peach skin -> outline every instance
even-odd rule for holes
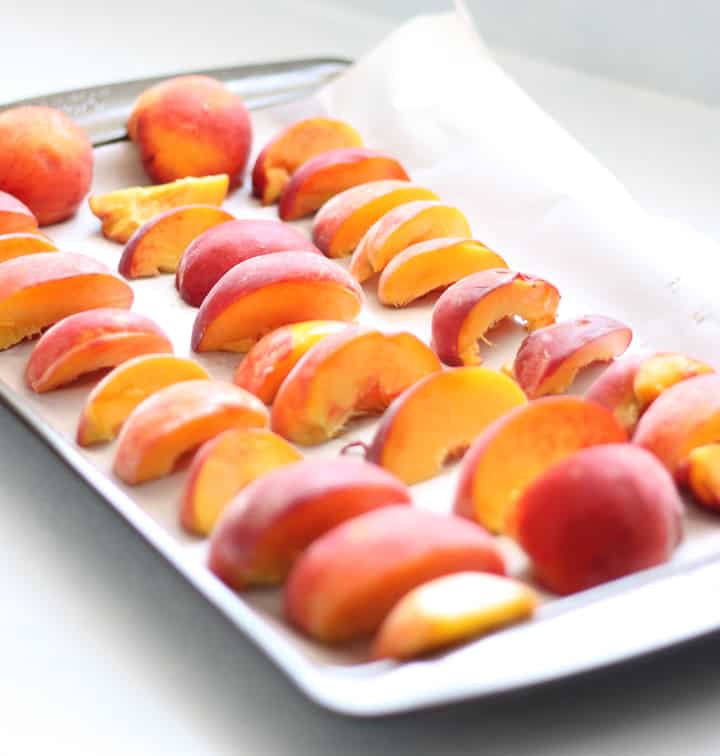
[[[95,386],[87,398],[80,416],[76,438],[78,444],[84,447],[113,440],[129,415],[145,398],[168,386],[184,381],[210,379],[206,370],[193,360],[169,354],[146,354],[129,360],[116,367]]]
[[[503,575],[505,571],[503,558],[493,538],[481,527],[455,517],[438,515],[405,506],[390,506],[352,518],[319,538],[302,554],[290,573],[285,589],[285,615],[290,622],[312,638],[328,643],[348,642],[373,634],[400,599],[416,587],[441,576],[466,571],[477,571]]]
[[[74,313],[106,306],[129,309],[133,301],[133,291],[122,279],[110,273],[107,267],[93,258],[69,252],[57,252],[52,254],[23,256],[0,263],[0,351],[36,335],[49,326]]]
[[[312,214],[332,197],[351,187],[373,181],[388,179],[410,180],[402,164],[394,158],[381,152],[366,148],[358,147],[332,150],[320,154],[304,163],[294,174],[285,187],[280,198],[278,209],[279,217],[284,221],[296,220]]]
[[[15,197],[5,191],[0,191],[0,234],[4,235],[9,234],[32,234],[38,231],[38,221],[28,207]]]
[[[438,196],[430,190],[404,180],[388,179],[365,183],[350,188],[333,197],[322,206],[313,221],[313,239],[320,250],[329,257],[334,258],[344,257],[352,253],[370,227],[388,212],[399,205],[418,200],[439,200]]]
[[[172,344],[165,333],[149,318],[139,313],[117,308],[100,308],[68,316],[48,329],[40,338],[32,351],[26,367],[25,380],[29,388],[38,394],[53,390],[72,382],[82,375],[106,368],[111,368],[140,355],[152,353],[173,353]]]
[[[326,337],[309,350],[290,372],[278,391],[272,410],[271,423],[273,430],[291,441],[304,445],[315,445],[338,435],[349,420],[356,415],[382,413],[399,394],[422,378],[441,369],[440,363],[430,349],[412,334],[405,332],[387,334],[362,326],[353,326]]]
[[[0,235],[0,263],[21,256],[47,252],[52,252],[57,251],[57,248],[51,240],[42,234],[18,232]]]
[[[525,395],[513,380],[500,372],[478,367],[465,367],[434,373],[413,384],[394,401],[381,420],[372,443],[368,450],[367,458],[392,472],[409,485],[433,477],[438,474],[447,460],[462,456],[472,441],[492,422],[513,408],[526,403]]]
[[[535,276],[502,269],[489,269],[468,276],[460,280],[445,291],[436,302],[432,315],[432,346],[444,364],[453,366],[481,364],[482,358],[479,347],[480,342],[489,343],[484,334],[502,320],[512,317],[521,317],[529,331],[554,322],[560,299],[560,295],[556,287],[545,280]]]
[[[504,577],[480,572],[460,572],[437,578],[419,586],[402,597],[389,613],[379,629],[373,644],[372,656],[377,659],[385,658],[403,660],[418,657],[480,636],[531,617],[538,603],[537,594],[521,582]]]
[[[251,258],[237,265],[225,274],[208,294],[198,312],[192,334],[192,348],[197,352],[216,351],[247,352],[262,336],[281,326],[308,320],[320,319],[351,321],[359,314],[363,301],[362,291],[355,281],[340,267],[318,254],[307,252],[279,252],[274,254]]]
[[[298,168],[310,159],[322,153],[335,149],[359,147],[363,145],[362,137],[352,126],[340,120],[322,117],[316,117],[299,121],[285,128],[262,149],[257,158],[252,171],[252,181],[253,195],[261,200],[263,206],[275,203]]]
[[[113,470],[116,476],[126,483],[133,485],[165,476],[173,472],[188,455],[209,439],[230,428],[264,427],[267,423],[267,411],[262,403],[250,394],[231,384],[212,380],[190,380],[165,387],[142,401],[130,414],[120,432]]]
[[[326,533],[347,520],[390,505],[410,505],[410,491],[392,475],[358,458],[341,457],[332,459],[313,459],[294,463],[270,472],[244,488],[225,511],[212,534],[208,562],[211,571],[233,589],[242,590],[255,586],[278,584],[283,581],[298,558],[308,546]]]
[[[626,441],[626,435],[620,424],[608,410],[598,404],[573,396],[546,397],[515,408],[497,420],[482,432],[469,449],[462,462],[454,504],[456,514],[479,522],[496,534],[503,532],[517,499],[529,484],[553,464],[567,457],[579,449],[600,444]]]

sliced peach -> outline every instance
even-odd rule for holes
[[[278,210],[280,218],[287,221],[298,219],[313,213],[332,197],[351,187],[373,181],[388,179],[408,180],[408,176],[402,165],[394,158],[381,152],[361,147],[330,150],[320,154],[304,163],[294,174],[283,190],[280,200]]]
[[[414,384],[396,399],[382,418],[366,457],[392,472],[409,485],[437,475],[446,460],[461,457],[472,441],[492,422],[513,408],[527,402],[525,395],[513,380],[502,373],[478,367],[465,367],[432,374]]]
[[[598,404],[573,396],[546,397],[515,408],[494,422],[476,439],[463,459],[454,504],[456,514],[478,521],[496,534],[504,531],[517,499],[531,482],[552,465],[580,449],[599,444],[626,441],[626,434],[611,412]]]
[[[209,375],[205,369],[192,360],[168,354],[147,354],[124,362],[109,373],[95,386],[87,398],[78,423],[77,443],[84,447],[114,439],[124,422],[134,409],[147,397],[166,387],[183,381],[209,379]]]
[[[35,233],[38,229],[38,222],[30,209],[22,202],[14,196],[4,191],[0,191],[0,234]]]
[[[255,585],[275,584],[283,581],[298,558],[311,543],[335,527],[352,518],[389,505],[407,505],[411,503],[409,490],[393,476],[377,467],[357,458],[341,457],[333,459],[312,459],[288,465],[267,474],[244,489],[233,501],[224,513],[212,535],[208,561],[211,571],[232,588],[242,590]]]
[[[274,254],[251,258],[237,265],[225,274],[204,300],[195,321],[192,337],[192,348],[198,352],[219,351],[247,352],[262,336],[283,325],[315,319],[350,321],[357,316],[362,306],[363,298],[361,289],[345,270],[320,255],[307,252],[279,252]]]
[[[120,433],[113,469],[115,474],[127,484],[136,484],[169,475],[187,455],[209,439],[230,428],[264,427],[267,423],[267,410],[257,398],[232,384],[211,380],[191,380],[168,386],[146,398],[131,412]]]
[[[441,366],[433,352],[411,333],[384,334],[377,330],[361,326],[351,326],[338,333],[327,336],[306,353],[290,372],[278,391],[272,411],[272,429],[292,441],[305,445],[317,444],[336,436],[354,415],[381,413],[403,391],[422,378],[440,370]]]
[[[479,348],[480,341],[488,343],[484,334],[502,320],[512,317],[521,317],[529,331],[554,322],[560,296],[556,287],[545,280],[535,276],[502,269],[490,269],[470,275],[460,280],[444,292],[436,302],[432,316],[432,345],[443,363],[454,366],[480,364],[482,360]]]
[[[117,307],[129,309],[133,301],[133,291],[122,279],[110,273],[107,267],[93,258],[69,252],[58,252],[47,255],[32,255],[19,257],[0,263],[0,349],[5,349],[36,335],[49,326],[74,313],[101,307]]]
[[[713,443],[694,448],[688,456],[686,476],[688,486],[697,500],[706,507],[715,511],[720,510],[720,444]]]
[[[344,148],[361,147],[363,143],[362,137],[352,126],[340,120],[322,117],[300,120],[286,128],[266,145],[258,155],[252,173],[253,195],[261,200],[264,205],[272,204],[277,201],[292,176],[298,168],[312,158],[327,151]]]
[[[43,235],[36,233],[27,233],[20,232],[0,235],[0,262],[26,255],[40,253],[57,251],[57,248],[49,238]]]
[[[267,477],[266,473],[302,459],[301,453],[279,436],[264,428],[235,428],[226,431],[206,442],[197,452],[190,467],[184,490],[180,512],[180,520],[184,529],[192,534],[209,535],[223,512],[234,497],[253,481],[261,477]]]

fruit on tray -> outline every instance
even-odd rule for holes
[[[133,291],[125,281],[110,272],[104,264],[88,256],[67,252],[57,252],[52,254],[23,256],[0,263],[0,349],[5,349],[36,335],[49,326],[74,313],[101,307],[131,308],[133,300]]]
[[[581,369],[594,363],[609,361],[623,354],[632,341],[632,331],[628,326],[614,319],[598,315],[588,315],[574,320],[561,322],[534,331],[525,338],[516,355],[513,367],[514,376],[529,398],[561,393],[570,386]]]
[[[374,658],[388,658],[402,660],[421,656],[466,641],[531,617],[538,603],[538,598],[534,591],[519,581],[502,576],[479,572],[459,572],[434,579],[415,588],[400,599],[384,620],[374,640],[372,654]]]
[[[307,321],[277,328],[261,338],[246,355],[236,370],[233,381],[237,385],[251,392],[266,404],[272,404],[281,384],[296,364],[314,345],[327,336],[347,328],[349,324],[339,321]]]
[[[310,159],[322,153],[335,149],[361,147],[363,143],[362,137],[353,127],[343,121],[324,117],[315,117],[296,122],[284,129],[267,144],[258,155],[252,171],[252,183],[253,195],[261,200],[264,206],[276,202],[297,169]]]
[[[38,222],[30,209],[23,203],[12,195],[4,191],[0,191],[0,235],[10,234],[27,233],[31,234],[38,231]]]
[[[179,261],[189,244],[196,238],[209,229],[235,219],[232,215],[219,207],[211,205],[188,205],[171,209],[152,218],[141,226],[132,236],[125,247],[118,268],[119,272],[129,278],[147,277],[176,271]]]
[[[288,465],[267,474],[245,487],[225,511],[212,534],[208,563],[212,572],[234,589],[241,590],[254,586],[275,584],[283,581],[293,565],[308,546],[329,531],[347,520],[390,505],[400,508],[411,503],[409,491],[400,481],[376,466],[357,458],[338,457],[333,459],[312,459]]]
[[[313,223],[313,239],[319,249],[329,257],[335,258],[344,257],[352,253],[371,226],[388,212],[399,205],[418,200],[439,200],[438,196],[431,190],[404,180],[389,179],[370,182],[352,187],[334,196],[323,205],[315,217]]]
[[[124,483],[137,484],[162,477],[171,473],[194,451],[207,440],[230,428],[262,427],[267,424],[267,410],[257,398],[232,384],[213,380],[190,380],[168,386],[146,398],[132,411],[120,432],[113,470]]]
[[[210,290],[224,274],[237,264],[253,257],[283,251],[305,251],[318,253],[319,251],[299,229],[277,220],[259,219],[242,219],[225,223],[207,231],[192,242],[183,254],[177,269],[176,286],[183,300],[194,306],[200,306]]]
[[[385,306],[402,307],[431,292],[443,289],[473,274],[491,269],[507,268],[504,259],[478,241],[453,237],[446,237],[413,244],[401,252],[388,263],[378,281],[378,299]]]
[[[119,308],[98,308],[68,316],[48,329],[40,338],[33,349],[27,364],[25,374],[26,383],[31,390],[41,394],[72,382],[82,375],[106,368],[111,368],[140,355],[154,353],[172,353],[173,347],[168,337],[154,321],[142,314]]]
[[[408,180],[408,175],[398,160],[379,151],[361,147],[330,150],[320,154],[304,163],[294,174],[283,190],[279,203],[278,212],[282,220],[295,220],[312,214],[332,197],[351,187],[373,181],[388,179]]]
[[[40,253],[57,251],[55,244],[47,237],[39,233],[21,232],[0,235],[0,262],[22,256]]]
[[[157,184],[184,178],[228,174],[231,188],[241,185],[251,146],[252,130],[249,114],[241,97],[231,91],[221,82],[208,76],[190,75],[172,78],[146,90],[136,102],[128,122],[128,133],[131,140],[137,144],[144,167],[149,177]]]
[[[152,218],[173,208],[196,204],[220,206],[226,196],[228,188],[228,175],[223,174],[199,178],[188,178],[161,185],[145,187],[145,186],[122,189],[98,195],[90,195],[89,206],[94,215],[102,221],[102,232],[105,237],[113,241],[125,244],[140,227]]]
[[[264,428],[232,428],[207,441],[194,456],[185,484],[180,511],[180,520],[184,529],[193,534],[208,535],[227,506],[236,495],[253,481],[280,467],[296,462],[302,458],[300,452],[279,436]]]
[[[653,456],[641,448],[628,444],[608,444],[581,450],[552,466],[525,488],[514,509],[512,530],[519,543],[531,558],[535,576],[546,587],[558,594],[574,593],[668,561],[682,537],[682,521],[683,505],[671,476]]]
[[[10,193],[28,208],[41,226],[57,223],[72,216],[89,190],[93,171],[93,155],[91,143],[85,131],[62,111],[46,106],[21,106],[0,112],[0,190]],[[33,230],[25,227],[14,230]]]
[[[273,430],[291,441],[304,445],[315,445],[338,435],[349,420],[356,415],[382,413],[399,394],[422,378],[441,369],[440,364],[433,352],[415,336],[406,332],[388,334],[363,326],[351,326],[338,333],[327,336],[309,350],[290,372],[278,391],[272,410],[271,423]]]
[[[582,448],[602,444],[626,441],[626,435],[620,424],[608,410],[598,404],[573,396],[543,398],[515,408],[494,422],[475,440],[462,461],[454,505],[456,514],[476,520],[493,532],[502,532],[518,498],[529,484],[552,465]]]
[[[452,366],[481,364],[480,343],[490,344],[485,335],[494,325],[507,318],[520,317],[530,331],[554,323],[561,295],[554,285],[539,277],[504,269],[491,269],[472,274],[460,280],[445,291],[436,302],[432,315],[432,344],[441,361]]]
[[[283,325],[315,319],[351,321],[359,314],[363,301],[362,290],[350,275],[338,265],[315,253],[293,251],[255,257],[238,264],[225,274],[206,297],[197,314],[192,335],[192,348],[198,352],[215,351],[247,352],[262,336]]]
[[[398,601],[411,590],[435,578],[458,572],[475,571],[504,575],[505,567],[502,555],[493,538],[481,527],[456,517],[438,515],[405,506],[390,506],[355,517],[334,528],[316,540],[303,554],[290,572],[285,591],[285,614],[291,623],[313,638],[330,644],[351,641],[374,633]]]
[[[413,384],[394,401],[381,420],[367,454],[367,458],[392,472],[407,484],[413,484],[437,475],[446,461],[457,459],[463,455],[472,441],[492,422],[513,408],[526,403],[525,395],[512,379],[500,372],[479,367],[464,367],[434,373]]]
[[[688,455],[687,469],[684,473],[688,486],[698,502],[710,509],[720,510],[720,444],[712,443],[696,447]]]
[[[135,408],[147,397],[168,386],[185,381],[211,379],[206,370],[193,360],[169,354],[148,354],[139,356],[122,363],[105,376],[93,389],[87,398],[80,416],[76,438],[78,445],[85,447],[114,439],[124,422]]]

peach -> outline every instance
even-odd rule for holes
[[[60,110],[43,106],[23,106],[0,112],[0,190],[11,194],[29,208],[41,226],[57,223],[73,216],[89,189],[93,170],[93,157],[92,146],[86,132],[67,115]],[[32,230],[25,227],[15,230]]]
[[[361,147],[363,143],[362,137],[352,126],[340,120],[322,117],[303,119],[290,125],[268,143],[260,152],[253,167],[252,175],[253,195],[261,200],[264,205],[275,203],[297,169],[310,159],[322,153],[335,149]]]
[[[351,326],[338,333],[327,336],[306,353],[290,372],[278,391],[272,411],[271,422],[273,430],[292,441],[305,445],[317,444],[336,436],[354,415],[382,413],[395,397],[422,378],[440,370],[441,366],[433,352],[415,336],[406,332],[388,334],[363,326]]]
[[[0,234],[5,235],[5,234],[32,233],[38,231],[38,221],[28,207],[15,197],[6,192],[0,191]]]
[[[581,369],[596,362],[607,362],[624,353],[632,340],[632,331],[628,326],[614,319],[597,315],[588,315],[574,320],[557,323],[534,331],[525,338],[516,355],[512,373],[529,398],[561,393],[570,386]]]
[[[432,477],[438,474],[446,460],[461,457],[472,441],[492,422],[513,408],[527,402],[525,396],[514,380],[499,372],[478,367],[465,367],[434,373],[415,383],[396,399],[382,418],[366,457],[392,472],[407,484],[413,484]]]
[[[157,184],[184,178],[228,174],[231,189],[241,185],[251,146],[252,132],[250,117],[241,97],[231,91],[221,82],[208,76],[188,75],[169,79],[145,91],[136,102],[128,122],[128,132],[131,140],[137,144],[144,167],[149,177]]]
[[[404,168],[396,159],[381,152],[366,148],[358,147],[331,150],[320,154],[304,163],[293,175],[281,195],[278,210],[280,218],[286,221],[295,220],[314,213],[330,198],[351,187],[373,181],[388,179],[408,180],[408,176]]]
[[[301,453],[279,436],[264,428],[232,428],[207,441],[194,456],[185,485],[180,512],[180,521],[184,529],[191,534],[209,535],[228,504],[238,493],[252,482],[273,470],[302,459]]]
[[[525,488],[515,507],[513,531],[519,543],[531,559],[536,577],[546,587],[558,594],[574,593],[668,561],[682,536],[683,505],[670,475],[653,456],[641,448],[628,444],[608,444],[580,450],[552,466]]]
[[[314,459],[291,464],[269,473],[248,486],[233,501],[223,514],[211,538],[208,563],[211,571],[232,588],[242,590],[255,585],[277,584],[283,581],[298,558],[308,546],[326,533],[347,520],[390,505],[410,505],[410,492],[402,483],[376,466],[356,458],[341,457],[333,459]]]
[[[37,233],[33,233],[18,232],[0,235],[0,262],[26,255],[40,253],[57,251],[57,248],[51,240],[45,236]]]
[[[107,267],[93,258],[69,252],[57,252],[52,254],[23,256],[0,263],[0,351],[36,335],[49,326],[74,313],[105,306],[129,309],[133,301],[133,291],[122,279],[110,273]]]
[[[371,226],[388,212],[399,205],[418,200],[439,200],[438,196],[430,190],[404,180],[389,179],[369,182],[352,187],[334,196],[321,207],[313,221],[313,239],[320,250],[329,257],[335,258],[344,257],[352,253]]]
[[[177,270],[176,285],[182,299],[192,306],[200,306],[210,290],[224,274],[237,264],[253,257],[283,251],[304,251],[320,253],[300,230],[277,220],[257,219],[241,219],[222,224],[204,233],[191,243],[182,256]]]
[[[432,346],[444,363],[452,366],[481,364],[482,360],[479,348],[480,341],[488,343],[485,334],[495,325],[506,318],[521,317],[529,331],[554,322],[560,296],[556,287],[543,279],[530,275],[502,269],[490,269],[472,274],[460,280],[445,291],[436,302],[432,315]]]
[[[627,438],[622,426],[607,409],[593,402],[574,396],[546,397],[515,408],[486,428],[469,449],[462,462],[454,504],[456,514],[478,521],[490,530],[497,533],[503,532],[518,497],[529,484],[553,464],[567,457],[579,449],[600,444],[622,442]]]
[[[688,455],[686,472],[687,484],[698,502],[712,510],[720,510],[720,444],[714,443],[695,447]]]
[[[165,333],[149,318],[139,313],[117,308],[99,308],[68,316],[48,329],[40,338],[32,351],[26,367],[25,380],[29,388],[38,393],[50,391],[74,381],[82,375],[106,368],[114,367],[128,360],[143,354],[173,351],[172,344]]]
[[[114,439],[128,416],[145,398],[168,386],[184,381],[210,379],[206,370],[193,360],[168,354],[148,354],[133,358],[117,366],[95,386],[87,398],[79,419],[76,440],[79,445],[85,447]]]
[[[330,643],[351,641],[374,633],[398,601],[417,586],[444,575],[467,571],[479,571],[502,575],[506,571],[503,558],[493,538],[481,527],[458,518],[439,515],[403,506],[389,506],[356,517],[336,527],[315,541],[303,554],[290,572],[285,591],[285,615],[291,623],[315,639]]]
[[[307,252],[279,252],[274,254],[255,257],[238,264],[224,275],[206,297],[197,314],[192,335],[192,348],[197,352],[218,351],[247,352],[262,336],[283,325],[315,319],[351,321],[358,315],[363,303],[362,291],[355,281],[341,268],[320,255]]]
[[[260,401],[247,392],[231,384],[212,380],[190,380],[165,387],[142,401],[131,413],[120,432],[113,470],[116,476],[126,483],[134,485],[170,474],[189,454],[206,441],[222,432],[231,428],[264,427],[267,423],[267,411]]]

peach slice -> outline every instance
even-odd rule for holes
[[[126,282],[111,273],[105,265],[88,256],[66,252],[57,252],[52,254],[23,256],[0,263],[0,350],[8,348],[28,338],[33,337],[52,324],[74,313],[105,306],[129,309],[133,301],[133,292]]]
[[[406,332],[388,334],[363,326],[351,326],[338,333],[327,336],[306,353],[290,372],[278,391],[272,411],[271,422],[273,430],[292,441],[304,445],[317,444],[336,436],[354,415],[382,413],[395,397],[422,378],[442,369],[433,352],[415,336]]]
[[[526,403],[526,397],[514,381],[502,373],[478,367],[465,367],[432,374],[414,384],[396,399],[382,418],[366,457],[392,472],[407,484],[413,484],[437,475],[447,459],[456,459],[464,453],[470,444],[488,425],[513,408]]]
[[[503,575],[505,571],[503,558],[494,540],[483,528],[458,518],[438,515],[404,506],[390,506],[355,517],[336,527],[314,542],[302,555],[290,573],[285,590],[285,615],[291,623],[315,639],[329,643],[337,643],[351,641],[374,633],[398,601],[412,589],[435,578],[459,572],[477,571]]]
[[[267,410],[257,398],[232,384],[211,380],[190,380],[165,387],[142,401],[131,413],[120,432],[113,470],[116,476],[126,483],[134,485],[170,474],[187,455],[209,439],[230,428],[263,427],[267,425]]]
[[[79,420],[76,439],[79,445],[85,447],[114,439],[128,416],[147,397],[168,386],[185,381],[211,379],[206,370],[193,360],[169,354],[148,354],[131,359],[116,367],[95,386],[87,398]]]
[[[430,190],[407,181],[390,179],[370,182],[352,187],[331,198],[321,208],[315,217],[313,224],[313,239],[320,250],[329,257],[334,258],[344,257],[352,253],[371,226],[388,212],[399,205],[418,200],[439,200],[438,196]]]
[[[387,306],[401,307],[433,291],[445,288],[473,274],[490,269],[500,269],[508,267],[503,258],[478,241],[453,237],[446,237],[413,244],[401,252],[389,262],[381,274],[378,284],[378,297],[380,302]]]
[[[686,472],[687,484],[698,502],[708,508],[716,511],[720,510],[720,444],[714,443],[696,447],[689,453]]]
[[[29,388],[38,393],[50,391],[73,381],[82,375],[106,368],[114,367],[139,355],[153,353],[172,353],[173,347],[167,336],[153,320],[139,313],[117,308],[99,308],[69,316],[54,325],[43,334],[32,351],[26,367],[25,379]]]
[[[90,195],[89,206],[94,215],[102,221],[102,232],[105,237],[115,242],[126,243],[141,226],[152,218],[172,208],[196,204],[220,206],[228,192],[228,175],[222,174],[200,178],[185,178],[170,183],[147,187],[133,187],[99,195]]]
[[[589,315],[570,321],[561,322],[534,331],[525,338],[516,355],[513,367],[514,376],[529,398],[561,393],[570,386],[581,369],[594,363],[609,361],[623,354],[632,341],[632,329],[615,319],[597,315]]]
[[[38,222],[30,209],[22,202],[14,196],[4,191],[0,191],[0,234],[35,233],[38,229]]]
[[[314,459],[294,463],[269,473],[248,486],[233,501],[223,514],[212,535],[208,563],[211,571],[232,588],[242,590],[255,585],[268,585],[282,582],[302,552],[314,541],[347,520],[390,505],[411,505],[410,493],[404,485],[387,472],[360,459],[342,457],[333,459]]]
[[[152,218],[141,226],[131,237],[124,250],[118,266],[119,272],[129,278],[153,276],[163,273],[175,272],[182,254],[192,241],[210,228],[233,220],[234,216],[218,207],[211,205],[188,205],[171,209]]]
[[[278,328],[260,339],[247,354],[236,370],[233,381],[237,385],[249,391],[268,405],[273,402],[280,386],[292,369],[311,347],[327,336],[347,328],[348,323],[336,321],[307,321]]]
[[[219,351],[247,352],[261,337],[280,326],[315,319],[351,321],[359,314],[363,301],[362,290],[346,271],[320,255],[307,252],[279,252],[274,254],[251,258],[237,265],[225,274],[209,293],[198,312],[192,334],[192,348],[197,352]]]
[[[39,233],[29,233],[19,232],[0,235],[0,262],[22,256],[40,253],[57,251],[57,248],[49,238]]]
[[[521,582],[501,576],[478,572],[459,572],[431,580],[407,593],[392,609],[380,627],[373,645],[373,657],[402,660],[416,657],[460,643],[531,617],[538,603],[538,598],[535,592]]]
[[[454,366],[479,364],[483,361],[479,348],[479,341],[487,342],[484,334],[503,319],[517,316],[524,320],[529,331],[554,322],[560,298],[557,288],[545,280],[535,276],[502,269],[490,269],[467,276],[448,288],[435,303],[432,316],[432,345],[441,360],[446,364]]]
[[[517,499],[531,482],[552,465],[580,449],[600,444],[626,441],[626,435],[620,424],[608,410],[598,404],[573,396],[546,397],[515,408],[493,423],[476,439],[463,459],[454,504],[456,514],[478,521],[493,532],[499,533],[504,531]]]
[[[352,126],[340,120],[322,117],[300,120],[286,128],[269,142],[260,152],[253,167],[252,175],[253,195],[261,200],[265,206],[277,201],[292,176],[298,168],[312,158],[327,151],[345,148],[361,147],[363,143],[362,137]]]
[[[401,164],[394,158],[381,152],[366,148],[358,147],[331,150],[320,154],[304,163],[294,174],[285,187],[280,198],[278,212],[282,220],[295,220],[314,213],[330,198],[351,187],[373,181],[388,179],[410,180]]]
[[[236,495],[253,481],[261,477],[266,478],[268,472],[302,459],[301,453],[279,436],[264,428],[235,428],[226,431],[206,442],[197,452],[190,467],[183,495],[180,512],[180,519],[183,529],[192,534],[209,535],[226,507]]]

